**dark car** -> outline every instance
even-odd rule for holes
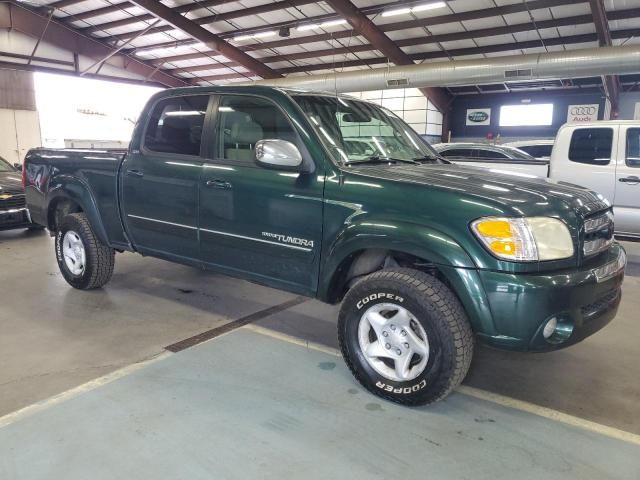
[[[23,228],[36,229],[41,229],[42,227],[32,223],[29,213],[26,207],[26,203],[24,191],[19,170],[14,167],[4,159],[0,158],[0,230],[6,230]]]

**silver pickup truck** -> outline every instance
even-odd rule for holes
[[[538,177],[548,177],[551,181],[569,183],[583,186],[598,192],[614,207],[616,236],[625,238],[640,240],[640,121],[625,121],[619,120],[563,125],[558,131],[549,162],[520,162],[508,160],[492,160],[464,161],[464,165],[471,165],[487,169],[493,173],[503,173],[527,178]],[[455,163],[459,162],[452,158],[447,158]]]

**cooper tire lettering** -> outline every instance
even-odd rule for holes
[[[406,395],[410,394],[415,393],[423,389],[427,386],[426,380],[423,380],[418,383],[410,386],[404,387],[394,387],[379,381],[376,382],[376,387],[388,392],[396,394],[402,394]]]
[[[404,303],[404,298],[392,293],[381,292],[372,294],[371,294],[363,298],[357,302],[356,307],[359,310],[366,305],[372,301],[379,299],[385,299],[395,301],[400,303]]]

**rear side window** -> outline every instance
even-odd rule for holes
[[[200,151],[203,128],[209,97],[205,95],[168,98],[162,100],[155,105],[152,112],[146,129],[144,143],[145,148],[154,152],[184,155],[200,155]]]
[[[627,130],[626,145],[626,165],[630,167],[640,168],[640,128],[631,128]]]
[[[505,160],[509,158],[506,154],[499,152],[491,150],[479,149],[475,149],[473,157],[475,158],[493,160]]]
[[[463,158],[461,159],[468,158],[466,159],[472,158],[472,149],[453,148],[441,151],[439,154],[446,158]]]
[[[608,165],[610,162],[612,149],[613,133],[613,129],[609,128],[583,128],[574,130],[571,139],[569,150],[569,159],[573,162],[596,165]]]
[[[550,157],[553,147],[553,143],[548,145],[535,145],[521,146],[516,148],[524,151],[530,155],[536,158],[545,158]]]
[[[247,96],[223,96],[218,109],[218,158],[252,164],[255,159],[255,146],[258,141],[266,139],[278,139],[296,143],[297,137],[295,131],[287,118],[276,105],[265,99]]]

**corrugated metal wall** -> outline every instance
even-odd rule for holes
[[[29,72],[13,70],[0,70],[0,108],[7,109],[25,110],[36,111],[35,91],[33,78],[33,74]]]

